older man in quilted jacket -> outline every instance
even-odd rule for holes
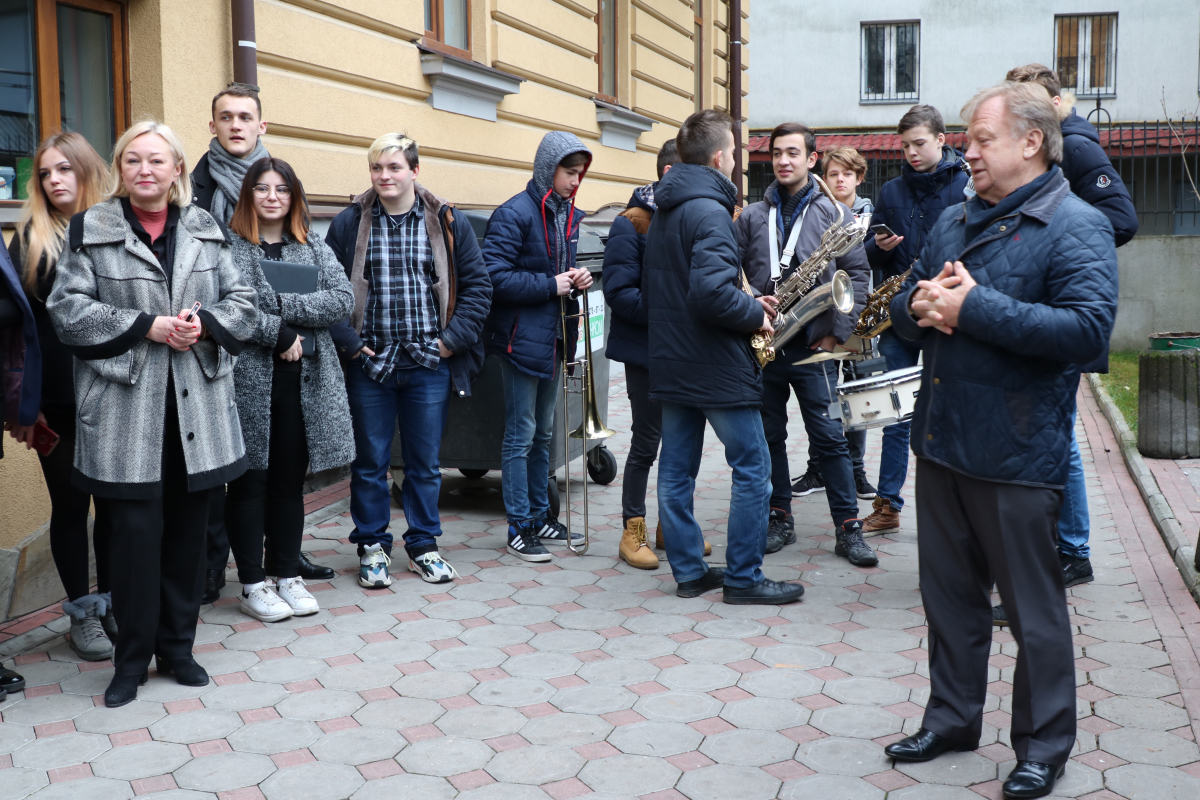
[[[1057,115],[1044,90],[1029,84],[1006,84],[981,92],[963,108],[977,197],[946,209],[930,235],[919,264],[890,307],[896,333],[922,347],[925,367],[912,425],[912,448],[917,458],[917,505],[920,581],[930,632],[930,695],[921,730],[885,749],[895,760],[926,761],[948,751],[974,750],[981,734],[991,636],[990,588],[996,583],[1020,648],[1014,679],[1011,740],[1018,762],[1002,788],[1006,797],[1027,798],[1050,795],[1075,741],[1075,681],[1071,632],[1056,544],[1056,524],[1067,474],[1079,368],[1102,352],[1110,336],[1117,306],[1117,264],[1112,226],[1105,216],[1072,194],[1059,166],[1063,145]]]

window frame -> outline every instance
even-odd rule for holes
[[[921,78],[920,72],[921,62],[921,27],[919,19],[904,20],[860,21],[860,44],[859,105],[908,104],[919,102]],[[906,26],[915,30],[913,58],[915,63],[913,70],[914,89],[910,92],[900,92],[895,89],[897,75],[896,54],[896,40],[899,29]],[[885,32],[884,67],[884,80],[885,92],[868,92],[868,64],[867,37],[869,29],[883,28]]]
[[[619,104],[618,96],[620,87],[619,67],[620,63],[620,44],[621,38],[619,33],[620,17],[620,12],[618,0],[598,0],[595,20],[597,27],[597,49],[595,59],[598,68],[597,75],[597,91],[595,96],[600,100],[614,104]],[[603,18],[604,10],[604,3],[609,3],[611,8],[612,20],[613,41],[611,45],[612,54],[613,94],[605,92],[604,80],[606,43],[604,35],[605,24]]]
[[[1117,77],[1119,21],[1117,11],[1086,14],[1056,14],[1054,18],[1053,47],[1052,54],[1055,73],[1059,78],[1062,89],[1072,91],[1078,98],[1097,99],[1111,99],[1117,97]],[[1093,21],[1108,17],[1111,32],[1109,39],[1110,48],[1105,55],[1106,62],[1111,64],[1111,83],[1097,88],[1091,80],[1094,72],[1093,46]],[[1076,78],[1072,86],[1063,80],[1060,48],[1063,22],[1070,19],[1079,21],[1075,44]]]
[[[445,23],[444,10],[445,0],[427,0],[430,8],[429,15],[433,23],[433,29],[426,27],[423,38],[421,43],[433,50],[460,57],[472,61],[472,26],[474,6],[473,0],[464,0],[466,5],[466,13],[465,28],[467,36],[466,49],[448,44],[444,41],[445,35]]]

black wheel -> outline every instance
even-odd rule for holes
[[[397,508],[402,508],[403,506],[401,488],[400,483],[393,482],[391,488],[391,497]]]
[[[614,454],[606,448],[601,445],[589,452],[587,459],[587,472],[594,482],[603,485],[608,485],[614,480],[617,474],[617,460]]]
[[[558,519],[560,512],[560,491],[557,481],[554,476],[550,476],[548,486],[549,511],[551,519]]]
[[[485,469],[478,469],[460,468],[459,471],[463,476],[469,479],[478,479],[482,478],[488,474],[489,470]]]

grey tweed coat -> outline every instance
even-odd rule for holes
[[[68,244],[57,266],[57,276],[46,306],[62,343],[73,351],[77,417],[74,483],[97,496],[134,499],[159,497],[169,374],[172,378],[190,491],[199,491],[232,481],[246,470],[245,449],[234,399],[233,366],[237,352],[254,331],[257,317],[253,291],[234,268],[224,231],[207,212],[192,205],[178,210],[171,283],[152,252],[135,234],[125,218],[119,198],[95,205],[72,220]],[[208,336],[184,353],[145,338],[156,316],[174,316],[197,301],[202,303],[200,317]]]
[[[309,232],[307,243],[301,244],[286,236],[281,260],[296,263],[320,265],[318,291],[308,294],[275,294],[258,264],[264,254],[259,245],[231,233],[233,259],[244,281],[257,291],[258,318],[252,337],[239,357],[234,371],[237,403],[250,469],[261,470],[268,468],[271,389],[274,371],[274,351],[282,323],[315,329],[315,356],[301,359],[301,404],[311,468],[316,472],[349,464],[355,457],[354,439],[343,374],[328,326],[348,318],[354,306],[353,291],[343,269],[330,248],[315,232]]]

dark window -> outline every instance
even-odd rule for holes
[[[112,15],[60,4],[57,9],[61,119],[63,128],[82,133],[101,155],[107,157],[115,143],[116,119],[114,103]]]
[[[903,22],[899,23],[862,23],[860,102],[908,102],[917,100],[919,95],[919,58],[920,54],[919,37],[920,29],[919,22]]]
[[[1055,66],[1061,86],[1082,97],[1112,97],[1116,92],[1117,14],[1059,16],[1055,18]]]
[[[469,57],[470,43],[470,0],[424,0],[426,37],[462,52],[459,54]]]
[[[39,133],[37,97],[37,77],[35,67],[33,0],[18,0],[0,3],[0,30],[5,31],[3,46],[0,46],[0,182],[0,199],[16,199],[23,196],[24,186],[31,173],[31,157],[37,145]]]
[[[617,78],[617,0],[600,0],[598,23],[599,34],[598,45],[599,84],[598,88],[599,94],[615,101],[618,95]]]

